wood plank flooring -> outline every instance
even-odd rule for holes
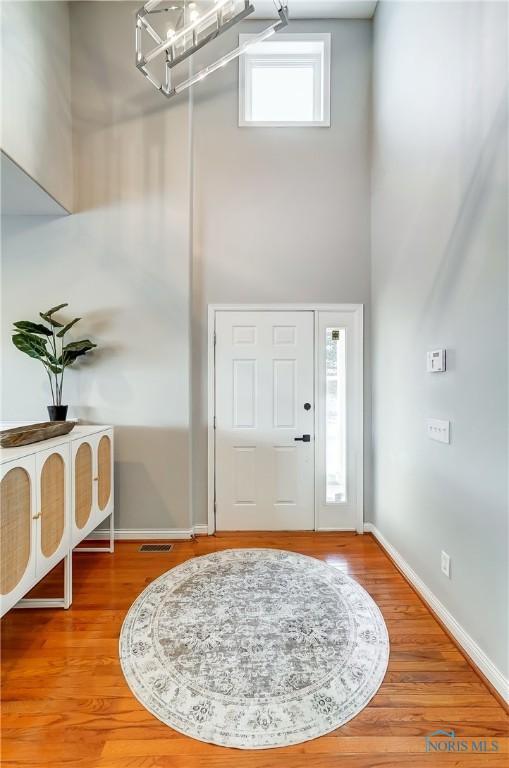
[[[119,542],[115,554],[82,553],[74,555],[74,601],[71,610],[13,610],[2,621],[2,765],[7,768],[18,766],[85,768],[371,768],[386,766],[393,768],[507,766],[509,717],[370,535],[301,533],[297,534],[247,533],[203,537],[191,542],[175,542],[173,552],[164,554],[139,553],[137,542]],[[120,669],[117,651],[119,631],[126,612],[141,590],[159,574],[192,557],[223,549],[250,546],[276,547],[315,556],[348,573],[364,586],[380,606],[390,633],[391,651],[388,673],[377,695],[359,715],[334,733],[293,747],[256,751],[241,751],[213,746],[185,737],[157,721],[131,695]],[[498,753],[472,753],[426,754],[424,736],[440,728],[456,731],[456,738],[498,740]],[[61,574],[57,568],[37,589],[38,595],[55,595],[61,587]]]

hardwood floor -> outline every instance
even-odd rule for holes
[[[74,555],[74,601],[71,610],[13,610],[2,621],[2,765],[6,768],[17,766],[92,768],[340,768],[448,766],[485,767],[507,765],[509,717],[371,536],[344,534],[226,534],[175,543],[171,554],[141,554],[137,542],[120,542],[114,555],[87,553]],[[151,716],[130,693],[119,666],[117,650],[119,631],[126,611],[143,588],[158,575],[189,558],[221,549],[250,546],[276,547],[315,556],[350,574],[366,588],[383,611],[390,635],[391,653],[386,679],[374,699],[357,717],[330,735],[292,747],[246,752],[201,743],[175,732]],[[424,736],[438,729],[455,730],[457,738],[498,740],[499,753],[476,753],[426,754]],[[55,594],[62,586],[57,569],[37,588],[38,594]]]

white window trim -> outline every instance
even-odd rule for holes
[[[349,308],[338,307],[333,310],[317,312],[315,327],[315,348],[316,352],[315,373],[315,397],[316,409],[315,436],[316,444],[315,505],[318,530],[337,530],[336,524],[337,511],[343,510],[356,520],[357,532],[360,526],[359,504],[362,504],[362,487],[359,479],[362,475],[363,457],[362,438],[363,428],[362,405],[363,392],[362,329],[362,310],[353,311]],[[326,355],[325,332],[330,326],[344,329],[346,333],[346,443],[345,447],[347,459],[346,498],[339,502],[327,502],[326,496]]]
[[[351,504],[355,517],[355,530],[361,535],[364,531],[364,512],[363,403],[363,304],[303,304],[208,304],[208,495],[208,532],[211,536],[215,531],[215,330],[216,312],[227,311],[313,311],[315,315],[315,390],[314,394],[315,412],[315,531],[337,531],[354,529],[338,527],[334,515],[343,503],[322,505],[319,491],[320,485],[325,482],[325,468],[317,447],[322,444],[323,427],[321,428],[318,402],[320,397],[319,372],[320,368],[320,337],[324,337],[321,331],[327,324],[347,328],[347,352],[350,356],[347,365],[347,410],[351,408],[347,431],[350,441],[347,471],[352,473],[347,480],[349,497],[347,503]]]
[[[315,42],[319,41],[324,43],[323,70],[323,119],[318,121],[256,121],[246,120],[246,90],[251,79],[246,76],[248,68],[253,60],[252,56],[244,55],[239,58],[239,127],[268,127],[272,128],[283,127],[330,127],[331,75],[331,33],[285,34],[280,37],[289,42]],[[283,57],[293,60],[296,66],[299,60],[308,62],[314,58],[312,54],[293,55],[283,56],[278,56],[279,60]],[[238,36],[240,45],[256,35],[242,34]],[[322,93],[315,93],[315,98],[322,98]],[[317,60],[314,67],[318,66]]]

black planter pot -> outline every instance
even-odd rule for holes
[[[47,407],[49,415],[50,421],[66,421],[68,406],[66,405],[59,405],[57,406],[53,405]]]

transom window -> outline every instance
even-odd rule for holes
[[[239,126],[277,127],[290,126],[330,126],[330,34],[283,34],[276,38],[252,45],[239,60]],[[239,41],[241,45],[250,39],[252,35],[240,35]]]

